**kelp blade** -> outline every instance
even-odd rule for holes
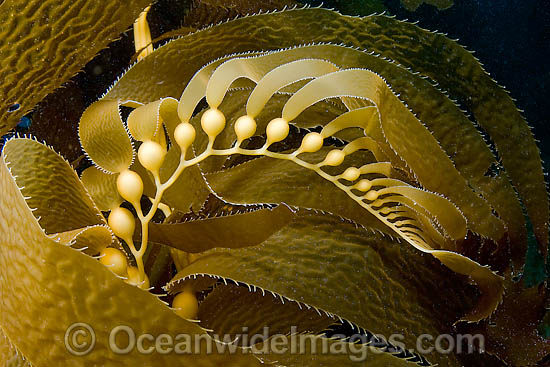
[[[510,97],[484,71],[473,55],[453,41],[440,34],[427,31],[411,24],[383,16],[371,16],[363,18],[346,17],[324,9],[299,9],[279,13],[258,15],[229,22],[183,37],[160,48],[150,57],[133,67],[106,95],[111,98],[130,98],[144,102],[152,101],[165,96],[178,97],[196,70],[212,59],[234,53],[256,50],[270,50],[314,42],[327,42],[340,43],[374,52],[397,62],[439,83],[451,97],[458,98],[474,113],[477,123],[489,132],[503,158],[503,163],[512,181],[520,193],[535,227],[536,236],[544,250],[547,242],[548,211],[547,198],[540,157],[531,133]],[[460,70],[458,74],[448,73],[448,63],[433,63],[433,60],[448,60],[454,70]],[[342,29],[346,32],[324,32],[329,23],[333,29]],[[519,145],[523,148],[525,159],[514,153]],[[142,88],[143,84],[162,83],[154,88]],[[277,36],[268,31],[273,28],[278,28]],[[474,80],[464,75],[476,74]],[[508,131],[514,132],[506,136],[502,136]],[[181,57],[183,52],[188,57]]]
[[[75,1],[39,0],[6,0],[0,3],[0,50],[1,59],[0,78],[0,137],[18,124],[20,118],[51,92],[60,86],[75,74],[102,49],[119,36],[124,30],[128,28],[151,0],[140,0],[129,2],[118,0],[103,0],[95,1],[79,0]]]
[[[125,283],[96,260],[78,251],[48,238],[29,209],[2,156],[0,163],[0,253],[0,301],[2,305],[2,315],[0,327],[25,358],[37,367],[57,365],[85,366],[89,365],[120,366],[153,365],[158,366],[188,363],[199,366],[213,366],[224,364],[235,366],[254,366],[259,364],[253,356],[240,354],[228,355],[215,354],[207,355],[201,350],[198,355],[155,354],[145,355],[135,350],[126,355],[115,354],[109,344],[109,333],[118,325],[129,325],[137,334],[148,333],[155,335],[161,333],[176,334],[187,333],[193,338],[205,333],[200,327],[177,316],[152,294]],[[67,329],[75,323],[86,323],[95,330],[97,342],[93,351],[86,356],[76,356],[68,352],[63,340]],[[48,348],[37,348],[47,343]]]

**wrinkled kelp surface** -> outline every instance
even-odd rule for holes
[[[221,334],[258,333],[266,326],[290,340],[292,328],[336,349],[349,347],[349,339],[329,339],[334,329],[366,336],[402,334],[404,348],[384,338],[374,345],[363,345],[369,366],[462,365],[467,361],[490,365],[487,356],[414,352],[419,335],[453,334],[462,330],[485,335],[487,351],[511,366],[538,363],[550,348],[534,330],[544,309],[544,294],[512,280],[512,263],[517,271],[524,262],[527,234],[522,205],[528,214],[541,249],[547,249],[548,203],[540,159],[534,138],[507,93],[491,79],[468,51],[444,36],[386,16],[347,17],[326,9],[293,9],[244,17],[188,34],[162,46],[130,68],[103,97],[83,112],[77,133],[92,166],[79,175],[54,149],[29,138],[15,138],[5,143],[0,164],[0,363],[30,363],[34,366],[65,365],[188,365],[358,365],[344,355],[274,353],[240,348],[229,354],[218,339]],[[128,325],[138,334],[187,334],[213,342],[218,353],[116,355],[108,346],[109,332],[118,325]],[[110,271],[96,256],[108,247],[123,251],[130,265],[143,266],[153,289],[142,289]],[[69,355],[62,340],[68,326],[81,321],[96,329],[97,345],[88,356]],[[186,292],[198,297],[197,322],[181,317],[165,303]],[[120,205],[135,210],[137,229],[127,236],[113,216]],[[136,172],[143,187],[135,201],[128,196],[133,187],[120,182],[128,172]],[[157,171],[142,148],[159,147],[164,152]],[[216,2],[195,3],[196,15],[200,7],[219,7]],[[514,316],[526,305],[531,308],[520,317]],[[239,14],[247,8],[241,1],[235,11]]]
[[[119,1],[84,1],[66,2],[37,0],[33,1],[6,0],[0,3],[0,35],[2,40],[0,44],[0,135],[4,135],[19,122],[20,117],[32,109],[35,105],[76,73],[98,52],[105,47],[129,27],[149,2],[145,0],[134,1],[130,3]]]

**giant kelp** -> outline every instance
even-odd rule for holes
[[[0,135],[3,135],[17,124],[21,116],[28,112],[42,99],[59,87],[76,73],[99,51],[111,42],[132,23],[150,1],[144,0],[134,1],[128,4],[120,1],[81,1],[61,3],[54,1],[29,1],[7,0],[0,3],[0,81]],[[88,47],[78,47],[84,42]]]
[[[170,42],[132,66],[101,99],[87,108],[78,126],[82,145],[94,165],[78,177],[64,160],[50,148],[28,138],[15,138],[5,144],[0,165],[1,201],[0,288],[3,306],[1,328],[8,338],[33,364],[122,365],[179,363],[239,365],[255,364],[302,365],[352,364],[346,356],[271,354],[157,355],[114,355],[105,343],[110,329],[119,324],[131,325],[136,332],[165,333],[186,331],[196,337],[213,332],[235,334],[244,326],[256,331],[266,326],[289,337],[291,325],[323,342],[330,336],[330,329],[346,326],[363,335],[402,333],[405,348],[383,339],[362,347],[378,350],[369,355],[371,365],[460,365],[459,356],[409,352],[419,335],[449,333],[455,320],[480,321],[492,316],[510,279],[510,261],[521,267],[527,235],[517,189],[533,223],[541,247],[546,248],[548,212],[544,179],[534,140],[510,98],[486,74],[469,52],[445,37],[385,16],[345,17],[324,9],[299,9],[246,17],[205,29]],[[85,322],[94,327],[101,342],[88,357],[68,356],[60,342],[48,355],[32,344],[45,339],[62,340],[65,329],[73,322]],[[165,287],[177,315],[146,290],[149,279],[172,274],[169,266],[147,266],[148,251],[170,247],[178,273]],[[477,129],[476,123],[487,131],[502,156],[502,166]],[[471,254],[491,243],[499,256],[479,259]],[[518,364],[541,358],[540,352],[533,357],[505,359]],[[458,99],[475,117],[474,123],[450,97]],[[513,146],[524,146],[526,155],[508,150]],[[39,312],[42,321],[40,329],[31,323]],[[26,284],[42,284],[40,293]],[[200,318],[199,326],[184,319]],[[498,345],[500,333],[490,336]],[[346,346],[346,339],[330,342]],[[159,222],[159,210],[168,218]],[[100,263],[112,266],[114,274]]]

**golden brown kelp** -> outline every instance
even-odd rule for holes
[[[62,343],[44,354],[43,349],[34,347],[34,342],[47,339],[62,340],[66,328],[74,322],[86,322],[96,330],[98,340],[108,341],[108,334],[101,332],[122,323],[138,331],[154,333],[169,332],[200,334],[201,329],[177,317],[152,295],[137,288],[126,284],[95,260],[57,241],[62,236],[54,235],[51,240],[42,231],[16,186],[17,180],[25,180],[24,174],[14,179],[3,162],[0,168],[0,181],[2,185],[2,233],[11,235],[2,237],[0,257],[3,271],[1,294],[3,301],[3,328],[25,356],[37,366],[57,363],[78,365],[92,363],[126,365],[146,363],[162,365],[177,357],[180,362],[184,356],[146,356],[138,353],[121,356],[113,355],[105,344],[97,344],[93,353],[85,357],[73,357],[65,351]],[[354,238],[350,244],[359,240],[364,241],[365,249],[372,248],[372,265],[362,264],[372,279],[362,286],[387,287],[379,281],[381,274],[388,272],[387,279],[398,279],[408,282],[407,289],[415,288],[415,292],[382,293],[392,299],[403,295],[411,313],[433,314],[425,307],[453,306],[445,313],[446,317],[432,320],[433,332],[442,332],[454,318],[464,311],[463,300],[470,297],[458,291],[457,282],[461,281],[432,260],[420,257],[408,248],[394,243],[367,239],[363,230],[349,224],[341,230]],[[7,144],[4,151],[5,162],[14,169],[18,163],[10,160],[10,155],[33,157],[28,151],[33,148],[47,159],[43,163],[36,161],[37,166],[44,167],[46,163],[55,170],[67,164],[52,151],[38,143],[27,139],[14,139]],[[241,366],[253,364],[254,359],[235,356],[201,357],[194,355],[195,365],[219,364]],[[445,279],[449,282],[439,304],[434,301],[433,292],[441,286],[440,280],[432,284],[415,275],[425,268],[426,274],[443,273],[432,279]],[[78,199],[71,186],[58,181],[52,190],[69,198]],[[306,227],[298,223],[293,225],[294,230],[316,233],[322,223],[317,221],[313,227]],[[374,365],[398,365],[399,360],[388,362],[389,354],[376,354],[371,358],[379,358],[383,361]],[[328,221],[325,228],[331,232],[334,224],[341,223],[339,218],[318,218],[323,222]],[[366,303],[372,305],[375,315],[387,307],[371,299]],[[390,314],[374,316],[381,326],[386,324]],[[412,336],[416,323],[401,329]],[[28,282],[45,283],[42,287],[25,287]],[[326,266],[334,266],[340,262],[328,257]],[[401,321],[395,320],[402,328],[407,319],[404,315]],[[328,246],[335,246],[337,241],[325,239]],[[263,247],[272,251],[280,251],[266,243]],[[320,238],[327,238],[324,230],[316,234]],[[336,289],[325,288],[336,295],[341,292]],[[32,196],[35,190],[31,187],[25,193]],[[32,322],[39,317],[41,321],[40,327]],[[294,244],[297,250],[308,242]],[[315,279],[311,279],[312,290],[317,287]],[[418,305],[418,294],[425,294]],[[154,326],[147,315],[154,315]],[[385,254],[379,261],[376,253]],[[356,260],[362,262],[361,256],[353,256]],[[419,330],[430,330],[427,324]],[[334,238],[340,239],[339,233],[333,233]],[[289,231],[282,231],[280,235],[288,235]],[[410,256],[418,260],[409,262]],[[397,255],[404,250],[407,255]],[[18,293],[16,298],[8,295]],[[415,270],[406,270],[411,265]],[[288,242],[281,237],[282,244]],[[349,246],[340,242],[345,249]],[[449,298],[457,299],[448,303]],[[95,211],[89,207],[90,214]],[[292,360],[297,356],[288,356]]]
[[[31,1],[6,0],[0,3],[0,122],[0,135],[3,135],[17,124],[21,116],[28,112],[48,94],[52,92],[79,71],[92,57],[116,38],[122,32],[133,23],[143,8],[149,4],[149,0],[139,0],[128,3],[121,1],[45,1],[41,0]]]
[[[369,365],[460,365],[460,355],[410,352],[421,334],[448,334],[456,320],[479,321],[493,316],[500,331],[511,309],[509,299],[496,311],[505,287],[512,290],[509,272],[495,273],[508,267],[507,240],[512,245],[514,262],[521,265],[526,236],[520,203],[506,173],[521,193],[542,244],[546,242],[547,208],[537,211],[532,203],[547,200],[542,178],[536,172],[526,178],[509,166],[518,163],[518,155],[509,154],[501,167],[474,124],[446,94],[459,99],[503,152],[513,144],[493,130],[513,126],[509,140],[537,152],[532,137],[508,96],[486,75],[471,54],[443,36],[382,16],[355,18],[320,9],[303,9],[248,17],[214,26],[166,44],[134,65],[102,99],[90,105],[81,117],[79,132],[82,145],[93,164],[79,178],[57,153],[32,139],[16,138],[5,144],[0,165],[0,297],[3,306],[0,328],[34,365],[159,365],[182,363],[209,365],[354,365],[347,355],[248,353],[200,355],[140,354],[136,350],[125,356],[115,355],[107,344],[109,330],[120,324],[130,325],[136,333],[188,333],[218,344],[216,332],[234,335],[247,326],[251,334],[266,326],[290,340],[293,326],[319,344],[329,342],[335,348],[350,348],[350,340],[329,340],[332,330],[347,327],[347,333],[402,335],[403,348],[384,338],[362,349],[368,352]],[[38,343],[61,339],[72,322],[86,322],[98,332],[96,349],[82,358],[69,355],[60,341],[47,353],[34,347]],[[494,347],[489,351],[512,363],[533,362],[545,353],[546,343],[537,340],[536,351],[524,359],[507,356],[510,341],[503,332],[484,332]],[[471,254],[485,244],[497,244],[504,264]],[[166,285],[171,309],[148,291],[148,286],[172,278]],[[531,334],[541,303],[513,326]],[[169,262],[154,260],[160,252],[172,254],[178,274],[174,276]],[[525,160],[526,167],[541,169],[538,154]],[[442,57],[452,65],[455,73],[443,73]],[[348,46],[328,44],[300,45],[312,42],[343,42]],[[498,166],[498,175],[487,173]],[[40,316],[40,327],[32,323]]]
[[[248,15],[255,14],[261,11],[266,11],[281,10],[286,7],[292,7],[300,4],[293,0],[265,0],[260,2],[252,0],[193,0],[191,8],[184,21],[184,26],[200,29],[206,24],[216,24],[220,22]]]
[[[365,69],[339,70],[339,63],[364,53],[338,46],[320,45],[292,49],[250,57],[236,57],[211,63],[199,71],[188,84],[177,106],[180,122],[176,125],[167,117],[170,109],[176,108],[171,99],[164,99],[137,107],[128,117],[128,129],[136,139],[144,141],[138,152],[139,161],[152,173],[158,189],[153,199],[155,205],[162,201],[162,193],[168,187],[177,186],[179,191],[186,192],[198,184],[185,181],[175,185],[179,173],[213,155],[223,156],[237,154],[265,156],[290,163],[290,167],[276,166],[273,171],[291,175],[295,191],[286,190],[286,200],[272,195],[285,191],[277,186],[277,176],[263,172],[264,167],[273,167],[272,162],[259,157],[236,168],[259,164],[258,168],[243,172],[227,169],[217,175],[225,179],[226,186],[242,197],[229,196],[232,202],[287,202],[292,205],[318,208],[324,201],[305,203],[304,198],[310,197],[318,200],[318,194],[330,190],[332,185],[320,186],[323,181],[308,176],[302,168],[308,168],[336,186],[331,192],[343,191],[350,197],[343,196],[336,213],[346,218],[358,206],[349,197],[355,200],[366,209],[360,222],[366,227],[377,226],[380,220],[390,233],[401,237],[418,249],[431,253],[457,272],[472,276],[485,294],[484,301],[467,319],[478,320],[490,314],[501,298],[500,278],[485,268],[451,251],[454,242],[464,238],[466,222],[456,207],[442,197],[414,188],[404,182],[391,178],[391,164],[362,157],[361,149],[376,151],[378,142],[365,136],[346,144],[342,150],[321,148],[323,139],[350,127],[358,127],[366,132],[378,128],[388,129],[385,122],[403,119],[422,133],[423,125],[414,125],[414,118],[408,109],[400,109],[398,99],[388,89],[380,77]],[[143,234],[151,217],[142,213],[134,191],[142,186],[141,180],[125,168],[131,165],[131,147],[123,133],[123,126],[116,112],[117,102],[105,98],[93,105],[84,113],[80,127],[82,143],[92,160],[109,171],[119,173],[117,183],[120,194],[135,205],[142,225],[142,247],[147,239]],[[327,123],[319,133],[308,133],[294,153],[268,152],[267,146],[285,139],[288,134],[288,121],[292,121],[305,109],[321,100],[340,96],[368,98],[374,106],[353,109]],[[262,284],[260,271],[246,271],[243,265],[230,266],[241,271],[227,275],[211,256],[206,255],[208,267],[191,272],[202,263],[200,259],[183,269],[177,281],[186,275],[206,275],[239,281],[284,295],[288,293],[273,282]],[[242,76],[258,84],[243,100],[248,116],[228,115],[228,110],[221,105],[228,88]],[[159,181],[158,176],[165,157],[161,152],[165,143],[157,133],[160,129],[163,123],[172,142],[178,142],[167,151],[186,151],[193,143],[195,156],[182,153],[175,175]],[[277,101],[282,109],[283,119],[261,120],[259,114],[275,92],[289,83],[313,77],[313,81],[292,93],[290,98]],[[332,312],[354,324],[361,325],[367,321],[351,315],[334,304],[325,305],[322,297],[318,300],[305,298],[300,301]],[[238,148],[242,143],[256,133],[267,134],[266,147],[255,150]],[[132,230],[127,230],[118,211],[111,225],[117,234],[131,242]],[[211,108],[194,121],[188,122],[196,106],[205,94]],[[230,126],[235,132],[234,137],[221,139],[230,143],[236,139],[238,144],[232,149],[222,145],[216,138]],[[338,174],[319,170],[323,166],[340,166],[346,155],[357,160],[358,169],[348,160]],[[214,191],[228,198],[228,193],[213,176],[207,176],[207,180]],[[272,261],[263,261],[261,253],[255,247],[251,254],[256,260],[243,260],[243,264],[255,262],[266,265]],[[337,181],[343,179],[354,183],[363,174],[376,174],[374,180],[363,179],[348,187]],[[106,130],[118,132],[109,137],[119,136],[116,144],[106,143],[103,137]],[[425,141],[425,146],[441,160],[445,157],[436,143],[432,149]],[[196,253],[192,243],[180,242],[179,249]],[[167,240],[173,225],[169,225],[164,235],[155,235],[155,241]],[[437,166],[442,170],[457,175],[453,167]],[[302,59],[307,56],[327,58],[337,64],[317,59]],[[337,264],[341,261],[319,259],[318,263]],[[300,182],[309,182],[309,190],[300,190]],[[208,283],[200,282],[193,288],[200,291]],[[310,152],[307,160],[297,158],[298,154]],[[245,279],[244,274],[257,274],[260,278]],[[490,222],[491,218],[479,218],[479,225]],[[319,225],[308,225],[304,222],[303,227],[320,229]],[[311,251],[302,247],[293,254]],[[235,181],[249,183],[244,187],[236,185]],[[363,192],[364,196],[351,192],[353,188]],[[274,245],[266,241],[266,248],[273,250]],[[407,334],[418,335],[410,326]],[[237,246],[228,244],[221,247],[241,247],[237,241]],[[180,288],[169,286],[170,290],[178,292]],[[327,269],[324,273],[343,273]],[[106,122],[101,125],[97,124],[97,118]],[[223,119],[218,107],[227,115]],[[179,227],[184,234],[185,224]],[[259,177],[267,182],[256,182]],[[322,254],[335,252],[327,249]],[[350,251],[337,249],[336,253]],[[202,142],[209,141],[205,149]],[[257,196],[265,193],[272,196]]]
[[[68,246],[48,237],[32,214],[7,166],[10,162],[9,155],[33,157],[18,150],[34,146],[47,159],[42,162],[36,161],[36,167],[69,168],[62,158],[37,142],[26,140],[15,140],[6,144],[0,166],[0,178],[2,217],[0,224],[0,259],[2,275],[0,282],[0,296],[2,300],[2,330],[32,364],[37,366],[64,365],[84,366],[89,364],[131,366],[151,363],[153,357],[135,352],[130,355],[116,355],[109,346],[109,333],[105,331],[122,324],[131,326],[136,331],[156,333],[171,332],[175,335],[186,331],[190,336],[205,333],[200,327],[177,316],[155,296],[125,283],[97,261]],[[94,353],[84,358],[69,354],[63,342],[64,333],[71,324],[81,322],[92,325],[98,335]],[[154,356],[154,365],[185,363],[208,366],[223,364],[238,366],[257,365],[255,357],[242,355],[224,356],[216,355],[199,357],[172,354],[164,357]],[[74,187],[61,181],[56,181],[56,187],[49,187],[70,199],[80,200],[81,196],[73,191]],[[50,348],[36,348],[37,343],[49,343]],[[27,195],[39,195],[34,189],[28,188]],[[94,213],[94,207],[88,207],[89,213]]]
[[[259,2],[252,0],[195,0],[190,2],[190,7],[185,14],[182,26],[178,29],[163,33],[145,45],[140,47],[136,46],[138,51],[131,60],[136,61],[141,48],[145,46],[152,47],[152,43],[157,44],[164,40],[177,38],[183,35],[193,33],[207,25],[211,25],[235,19],[235,18],[255,14],[261,12],[275,11],[298,6],[300,4],[293,0],[268,0]]]
[[[507,93],[486,74],[473,55],[446,37],[385,16],[373,16],[362,18],[344,17],[324,9],[303,9],[251,17],[223,24],[176,40],[167,47],[160,47],[154,56],[130,69],[126,75],[108,94],[109,98],[127,98],[145,102],[167,96],[178,97],[193,73],[206,59],[220,57],[232,52],[287,47],[313,42],[339,42],[380,54],[438,83],[440,87],[453,98],[458,98],[474,115],[478,124],[489,133],[497,148],[504,168],[520,194],[535,228],[535,233],[542,249],[546,249],[547,239],[548,205],[539,205],[548,202],[539,154],[531,132]],[[457,157],[457,164],[470,185],[483,194],[506,221],[513,239],[512,247],[520,249],[512,252],[521,258],[525,248],[525,231],[520,218],[519,207],[511,195],[512,191],[507,182],[506,172],[490,179],[489,170],[499,165],[479,134],[460,110],[449,101],[440,108],[412,95],[404,100],[414,112],[428,114],[427,118],[422,120],[438,137],[448,135],[451,141],[440,140],[447,154],[452,157],[458,153],[466,158]],[[399,95],[406,94],[410,88],[399,80],[420,80],[420,76],[403,77],[398,73],[390,84]],[[439,117],[438,112],[454,114],[453,120],[462,119],[457,125],[458,131]],[[163,82],[158,88],[144,90],[138,86],[150,78]],[[176,48],[186,51],[191,56],[184,60],[171,50]],[[521,146],[525,159],[514,153],[517,146]],[[276,34],[269,32],[274,26],[279,30]],[[394,73],[390,72],[385,78],[393,78]],[[454,132],[450,136],[440,129]],[[415,100],[424,105],[415,107]],[[519,131],[509,135],[507,131]],[[331,32],[325,31],[330,24]],[[456,72],[448,73],[449,67]],[[448,64],[437,61],[448,60]],[[376,71],[378,66],[371,66]]]

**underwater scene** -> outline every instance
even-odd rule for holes
[[[550,5],[546,0],[326,0],[71,0],[0,0],[0,367],[247,366],[489,366],[550,366],[549,204],[547,187],[550,152],[547,105],[550,85]]]

